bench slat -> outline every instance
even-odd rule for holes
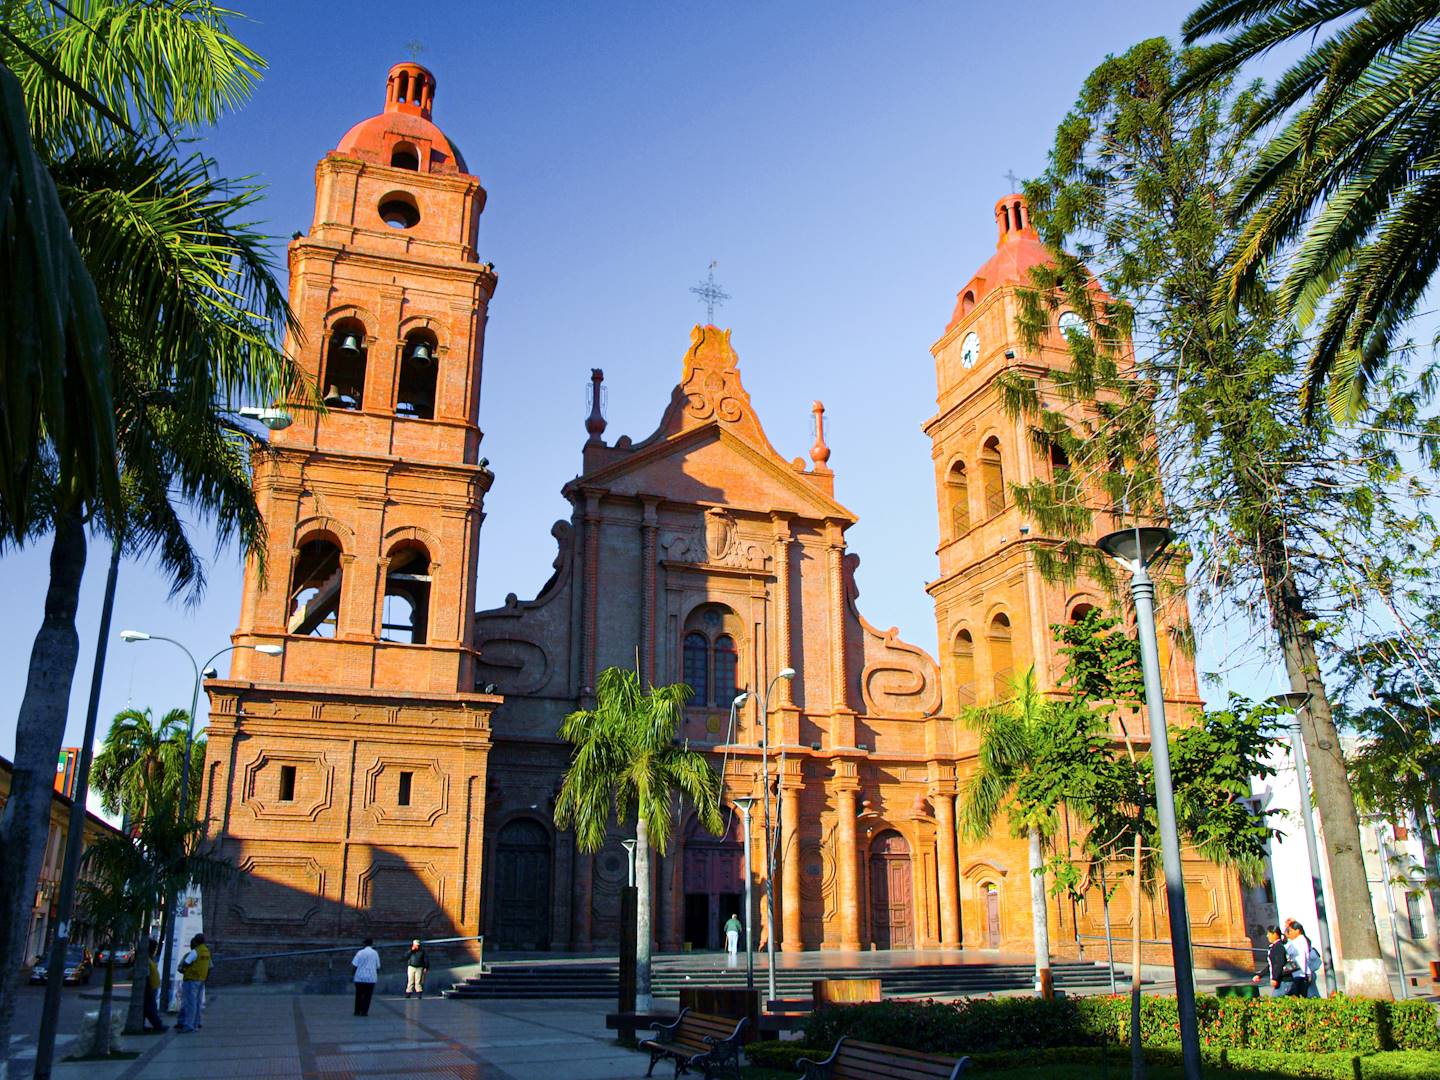
[[[953,1074],[959,1059],[935,1054],[929,1054],[902,1048],[862,1042],[847,1039],[840,1046],[831,1074],[834,1080],[927,1080],[931,1078],[948,1078]]]

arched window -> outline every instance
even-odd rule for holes
[[[1071,468],[1070,461],[1065,451],[1057,445],[1051,445],[1050,450],[1050,460],[1053,480],[1058,481],[1068,479]]]
[[[685,635],[683,647],[684,682],[694,691],[690,704],[698,706],[709,704],[709,642],[702,633],[692,632]]]
[[[997,613],[992,620],[988,633],[994,700],[1003,700],[1013,696],[1014,690],[1011,684],[1014,675],[1013,664],[1012,631],[1010,621],[1004,613]]]
[[[1006,498],[1004,474],[998,437],[991,436],[983,445],[981,456],[981,468],[986,517],[992,517],[1003,511],[1006,505]]]
[[[434,414],[438,361],[436,340],[429,331],[417,330],[407,336],[403,348],[397,394],[396,411],[398,415],[419,419],[432,419]]]
[[[952,649],[952,654],[954,665],[957,704],[962,707],[973,706],[977,701],[973,639],[969,631],[962,629],[956,635]]]
[[[326,388],[324,398],[325,405],[331,409],[359,410],[362,406],[367,363],[367,352],[364,327],[355,320],[347,319],[336,324],[329,338],[323,382]]]
[[[1098,608],[1093,604],[1086,602],[1076,603],[1070,612],[1069,621],[1077,624],[1083,621],[1087,616],[1093,612],[1098,612]]]
[[[962,295],[960,307],[962,316],[972,311],[976,303],[976,298],[973,290],[968,290]]]
[[[427,639],[428,617],[431,585],[430,558],[425,548],[419,544],[407,543],[391,550],[386,576],[380,635],[383,640],[413,644],[424,644]]]
[[[956,462],[951,466],[947,479],[947,489],[951,531],[951,538],[957,538],[968,532],[971,526],[968,480],[966,468],[963,462]]]
[[[728,706],[736,697],[736,683],[738,656],[734,640],[727,634],[722,634],[715,640],[713,652],[714,702],[715,706]]]
[[[414,145],[406,142],[398,142],[392,149],[390,165],[394,167],[418,172],[420,162],[418,150]]]
[[[325,536],[309,540],[300,546],[292,575],[287,623],[288,633],[331,638],[336,637],[343,572],[340,547],[332,538]]]

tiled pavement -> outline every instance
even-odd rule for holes
[[[144,1051],[138,1060],[108,1064],[72,1062],[56,1066],[55,1080],[224,1080],[228,1078],[291,1077],[312,1080],[398,1080],[433,1077],[448,1080],[548,1080],[559,1077],[600,1080],[643,1077],[649,1057],[617,1047],[604,1025],[605,1003],[528,1001],[502,1002],[448,1001],[437,996],[420,1001],[377,995],[367,1018],[354,1017],[349,996],[272,994],[241,989],[218,992],[206,1010],[204,1027],[197,1032],[127,1040],[127,1048]]]

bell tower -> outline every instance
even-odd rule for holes
[[[215,916],[227,939],[307,941],[403,924],[458,935],[478,933],[479,859],[490,715],[500,698],[475,692],[474,609],[482,502],[493,478],[478,452],[482,434],[478,426],[484,332],[497,276],[475,251],[486,191],[433,119],[435,75],[417,63],[400,63],[387,74],[383,112],[353,126],[316,167],[315,221],[289,247],[290,295],[298,324],[286,347],[323,396],[324,412],[292,404],[295,422],[253,458],[253,483],[268,531],[266,556],[247,565],[231,678],[209,684],[212,715],[205,810],[244,879]],[[278,658],[254,652],[255,645],[280,645]]]
[[[1074,618],[1089,606],[1114,610],[1115,605],[1097,583],[1082,578],[1068,585],[1046,581],[1037,564],[1037,549],[1058,542],[1040,533],[1014,503],[1011,485],[1052,479],[1070,466],[1061,451],[1040,452],[1026,435],[1027,421],[1007,415],[996,380],[1011,371],[1031,378],[1049,407],[1074,410],[1055,395],[1041,376],[1070,362],[1065,331],[1088,332],[1078,314],[1061,310],[1035,349],[1025,346],[1019,329],[1020,289],[1030,286],[1030,270],[1047,262],[1047,249],[1032,225],[1024,196],[1011,193],[994,204],[998,248],[960,290],[950,322],[932,349],[936,367],[937,412],[923,427],[931,438],[939,516],[939,577],[927,587],[935,601],[946,713],[1006,696],[1008,682],[1033,664],[1041,690],[1054,689],[1065,667],[1049,626]],[[1200,701],[1192,662],[1179,651],[1164,647],[1167,699],[1188,704]]]

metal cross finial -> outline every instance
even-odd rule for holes
[[[1012,192],[1018,192],[1020,179],[1011,169],[1004,174],[1009,184],[1009,190]]]
[[[712,260],[709,266],[709,270],[706,281],[688,290],[697,295],[707,305],[707,324],[714,325],[714,311],[717,304],[721,304],[731,298],[729,294],[724,292],[716,282],[714,271],[719,262]]]
[[[425,51],[425,47],[423,43],[417,39],[411,39],[404,46],[410,57],[413,62],[418,62],[420,55]]]

